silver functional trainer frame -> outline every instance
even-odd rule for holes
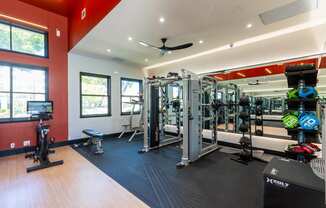
[[[201,157],[218,149],[217,130],[217,121],[218,117],[217,115],[218,111],[212,107],[212,103],[217,100],[217,80],[211,77],[199,77],[193,74],[186,74],[184,71],[183,78],[183,99],[184,103],[183,108],[183,148],[181,161],[177,163],[177,167],[183,167],[188,165]],[[202,135],[203,131],[203,126],[209,122],[209,126],[213,135],[211,140],[205,140]]]
[[[177,122],[177,136],[166,135],[165,130],[165,125],[168,124],[169,118],[169,113],[168,109],[173,103],[169,101],[168,92],[168,88],[170,85],[179,87],[179,90],[182,90],[182,86],[180,83],[182,79],[178,74],[174,73],[169,73],[167,77],[160,77],[146,78],[144,81],[144,144],[143,148],[139,152],[141,153],[150,151],[151,149],[155,149],[175,143],[181,142],[180,122]],[[177,113],[176,111],[176,116],[181,116],[181,105]],[[181,121],[178,117],[177,121]],[[176,101],[174,98],[174,102]]]
[[[218,89],[217,80],[207,76],[201,77],[183,70],[181,76],[174,73],[169,73],[167,77],[159,77],[149,78],[144,81],[144,148],[139,152],[147,152],[151,150],[182,141],[182,156],[181,161],[177,163],[177,167],[183,167],[205,155],[218,149],[217,130],[218,114],[218,110],[212,106],[217,99]],[[166,107],[170,105],[168,100],[166,87],[170,85],[175,86],[177,84],[182,91],[182,106],[180,103],[180,112],[182,110],[183,131],[179,122],[177,124],[177,137],[166,138],[165,131],[166,118],[168,118]],[[203,139],[203,132],[204,127],[212,132],[212,139]],[[183,135],[181,140],[181,134]]]

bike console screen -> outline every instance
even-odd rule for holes
[[[28,101],[27,104],[27,111],[28,113],[33,115],[44,114],[52,114],[53,112],[53,101]]]

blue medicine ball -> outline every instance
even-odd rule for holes
[[[299,90],[299,97],[304,98],[313,98],[317,96],[317,92],[315,88],[313,87],[304,87],[304,88]]]
[[[299,118],[299,125],[305,130],[315,130],[319,127],[320,123],[319,119],[318,119],[314,113],[302,113]]]

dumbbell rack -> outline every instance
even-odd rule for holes
[[[258,136],[263,136],[264,129],[263,126],[263,113],[264,111],[262,107],[262,103],[257,102],[257,101],[256,99],[255,106],[255,135]],[[261,111],[260,116],[258,113],[259,108]],[[262,122],[258,124],[257,124],[258,122],[259,119]],[[260,129],[260,133],[258,133],[259,131]]]
[[[298,88],[298,90],[302,89],[307,86],[315,87],[317,83],[317,76],[318,72],[314,65],[299,65],[297,66],[290,66],[286,68],[285,74],[287,78],[288,88]],[[292,111],[298,111],[300,114],[307,111],[316,111],[317,102],[316,98],[300,98],[296,99],[286,100],[288,107],[287,111],[291,112]],[[306,142],[310,142],[314,140],[318,137],[318,131],[306,131],[300,127],[296,127],[298,128],[288,129],[288,134],[292,136],[292,139],[296,139],[299,145],[305,144]],[[300,161],[305,161],[310,159],[311,155],[305,154],[295,154],[287,149],[286,154],[291,158],[296,159]]]

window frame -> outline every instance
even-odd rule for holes
[[[19,92],[14,92],[13,89],[13,68],[17,67],[17,68],[21,67],[22,68],[33,70],[39,70],[44,72],[45,74],[45,94],[44,92],[45,97],[45,101],[49,101],[49,85],[48,68],[39,66],[25,64],[13,63],[8,62],[0,61],[0,65],[2,66],[6,66],[10,68],[10,86],[9,90],[10,102],[10,109],[9,107],[10,113],[10,118],[0,118],[0,124],[7,123],[28,122],[33,121],[37,121],[38,119],[28,117],[18,118],[14,118],[13,115],[13,95],[18,93],[19,94],[44,94],[42,93]],[[0,91],[0,93],[7,93],[9,92],[4,92]]]
[[[80,80],[79,78],[80,84],[80,118],[86,118],[105,117],[110,117],[112,116],[111,105],[112,96],[111,89],[111,76],[107,75],[91,73],[87,72],[80,72]],[[83,115],[83,110],[82,102],[83,96],[90,96],[101,97],[105,97],[105,96],[99,95],[87,94],[83,94],[82,91],[82,78],[83,76],[87,76],[99,78],[106,78],[107,80],[107,93],[106,98],[107,96],[108,102],[108,113],[104,114],[95,114]]]
[[[141,96],[128,96],[122,95],[122,81],[130,81],[139,82],[140,86],[140,93],[143,93],[143,80],[139,79],[135,79],[131,78],[121,77],[120,80],[120,115],[123,116],[127,115],[131,115],[131,112],[122,112],[122,98],[125,97],[138,97],[138,98]],[[140,113],[140,111],[136,111],[138,112],[134,112],[133,115],[139,115]]]
[[[0,24],[2,24],[6,25],[10,27],[10,49],[4,49],[0,48],[0,51],[8,52],[25,55],[41,58],[45,58],[48,59],[49,57],[49,44],[48,31],[36,29],[36,28],[29,27],[21,25],[3,20],[0,20]],[[13,50],[12,33],[12,27],[14,27],[28,31],[38,33],[44,35],[44,56],[30,53]]]

